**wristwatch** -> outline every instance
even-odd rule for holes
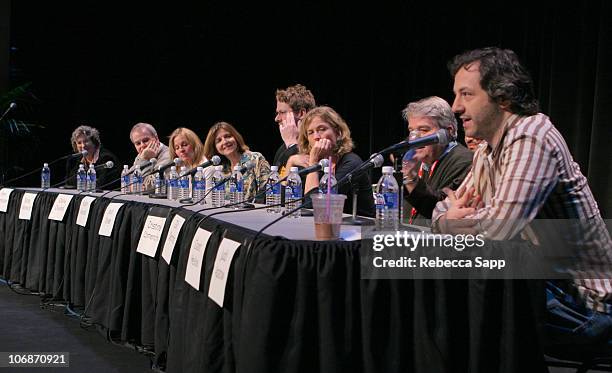
[[[410,177],[406,176],[402,178],[403,182],[403,185],[412,184],[416,184],[418,180],[418,177]]]

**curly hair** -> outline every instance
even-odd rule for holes
[[[99,131],[95,128],[85,125],[81,125],[75,129],[72,133],[71,138],[71,144],[74,151],[77,152],[78,150],[76,143],[79,136],[85,136],[95,147],[97,149],[101,148],[101,143]]]
[[[533,115],[539,113],[539,104],[534,92],[533,82],[529,73],[522,65],[517,56],[512,50],[493,47],[489,47],[466,52],[456,56],[447,64],[452,77],[456,75],[460,68],[468,69],[474,62],[479,62],[479,69],[481,76],[480,85],[496,103],[509,102],[509,108],[512,113],[523,115]]]
[[[276,100],[280,102],[288,104],[294,112],[299,112],[302,108],[307,112],[316,107],[316,105],[314,97],[310,90],[309,90],[304,86],[300,84],[296,84],[287,88],[283,90],[279,89],[276,92]]]
[[[340,157],[352,151],[354,147],[354,143],[352,139],[350,130],[347,124],[337,112],[330,107],[324,106],[319,106],[309,111],[302,120],[302,124],[299,129],[299,133],[298,144],[300,153],[306,154],[310,153],[311,147],[308,138],[308,127],[315,118],[319,118],[330,125],[338,135],[333,153]]]

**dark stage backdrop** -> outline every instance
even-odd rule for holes
[[[46,161],[70,152],[69,135],[78,124],[86,123],[101,129],[103,144],[128,163],[135,156],[127,135],[131,126],[138,121],[151,122],[164,138],[177,126],[192,127],[203,139],[211,125],[221,119],[235,124],[252,148],[271,159],[280,139],[273,121],[275,89],[301,82],[313,91],[319,104],[332,105],[349,123],[361,157],[401,140],[407,133],[400,112],[408,102],[433,94],[452,100],[452,81],[446,69],[447,60],[467,49],[493,45],[515,50],[532,73],[543,109],[564,135],[607,217],[612,214],[612,171],[611,154],[612,92],[611,2],[603,0],[575,2],[570,6],[533,1],[505,3],[501,9],[491,1],[466,5],[408,1],[363,4],[351,1],[251,2],[245,5],[226,1],[171,2],[160,5],[119,2],[44,2],[23,0],[11,2],[11,86],[32,81],[31,89],[40,101],[23,105],[13,114],[16,118],[45,126],[26,136],[20,135],[10,141],[2,165],[29,170]],[[53,176],[57,181],[63,172],[59,166]],[[28,184],[37,183],[37,175]]]

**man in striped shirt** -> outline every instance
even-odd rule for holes
[[[563,138],[547,117],[540,113],[531,78],[513,51],[494,48],[486,48],[467,52],[457,56],[448,65],[454,80],[455,97],[452,109],[462,119],[466,136],[481,138],[487,142],[487,147],[481,147],[475,152],[472,168],[455,194],[448,190],[448,197],[437,204],[432,215],[433,230],[442,233],[479,233],[492,240],[506,240],[522,238],[538,246],[546,239],[541,230],[534,229],[534,219],[564,219],[577,226],[578,235],[572,238],[589,258],[605,263],[612,263],[612,241],[603,221],[586,179],[573,159]],[[598,279],[576,278],[571,286],[554,287],[555,293],[549,292],[549,312],[553,303],[561,299],[573,312],[577,310],[584,316],[584,320],[596,318],[600,323],[597,341],[612,340],[612,282],[606,273]],[[577,329],[580,325],[570,325],[566,323],[560,328]]]

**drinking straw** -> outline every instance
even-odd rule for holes
[[[331,188],[331,179],[332,171],[331,154],[328,159],[329,161],[329,169],[330,171],[328,176],[327,191],[326,211],[327,215],[327,219],[329,222],[330,218],[330,212]]]

